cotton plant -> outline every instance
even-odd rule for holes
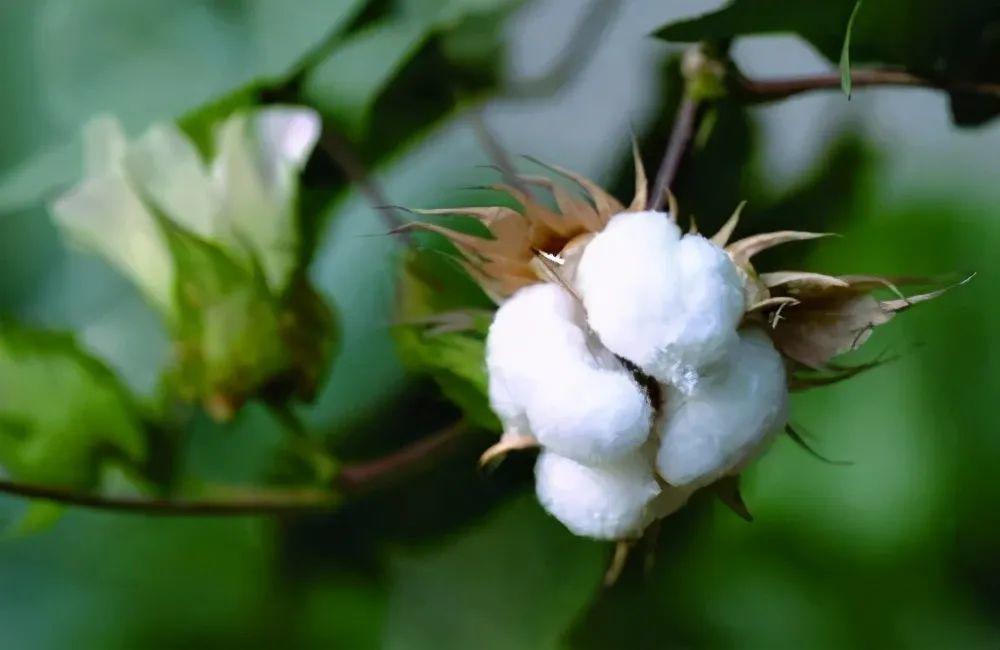
[[[49,206],[56,224],[67,240],[104,258],[133,283],[164,320],[174,342],[173,384],[183,398],[201,401],[214,416],[225,420],[250,396],[263,392],[269,395],[297,394],[307,398],[314,390],[330,347],[330,313],[305,276],[307,256],[298,221],[298,178],[319,136],[320,118],[306,107],[272,106],[234,113],[216,125],[207,155],[173,122],[154,124],[135,140],[128,140],[116,117],[98,116],[84,128],[84,178]]]
[[[641,536],[650,524],[680,509],[696,491],[709,488],[740,513],[747,514],[738,492],[737,476],[766,450],[781,430],[802,441],[787,424],[790,390],[844,380],[860,369],[830,363],[833,357],[861,346],[872,330],[912,304],[937,296],[938,292],[904,298],[889,279],[871,276],[837,276],[795,271],[758,273],[751,263],[756,254],[779,244],[823,237],[822,233],[779,231],[730,242],[740,210],[712,237],[680,230],[675,202],[667,212],[647,210],[646,176],[636,151],[636,193],[627,207],[587,178],[556,166],[547,166],[567,184],[543,176],[508,173],[506,182],[492,186],[511,195],[520,207],[471,207],[419,210],[418,214],[474,217],[488,229],[489,238],[463,233],[430,220],[413,222],[406,227],[447,236],[460,254],[458,261],[497,305],[483,346],[489,404],[504,428],[499,442],[482,455],[485,463],[516,449],[539,448],[534,479],[539,503],[576,535],[626,543]],[[893,300],[880,300],[872,294],[879,288],[897,293]]]

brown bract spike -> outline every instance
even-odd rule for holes
[[[544,176],[508,174],[504,182],[490,185],[492,189],[506,193],[520,204],[520,209],[497,206],[483,206],[411,210],[419,215],[469,216],[478,220],[489,230],[490,237],[481,237],[429,222],[415,222],[406,225],[396,231],[419,229],[437,233],[451,240],[462,256],[458,261],[497,304],[520,288],[536,282],[553,281],[552,265],[537,262],[547,256],[559,263],[558,276],[561,281],[571,284],[583,241],[604,228],[610,218],[620,212],[645,209],[647,179],[637,149],[633,143],[636,172],[636,196],[628,209],[595,183],[580,175],[558,166],[531,160],[577,184],[582,196]],[[530,187],[544,188],[550,194],[555,209],[533,196]]]
[[[758,273],[749,261],[758,253],[781,244],[825,237],[831,234],[787,230],[756,235],[736,241],[725,248],[740,272],[743,280],[747,322],[769,323],[768,331],[778,350],[795,365],[825,373],[814,377],[791,376],[790,388],[801,389],[840,381],[868,368],[864,367],[835,371],[829,362],[836,356],[856,349],[866,342],[875,327],[887,323],[898,313],[918,303],[936,298],[949,289],[969,281],[971,276],[953,286],[907,297],[898,288],[904,284],[927,284],[927,279],[914,277],[886,277],[871,275],[851,275],[835,276],[805,271],[782,271]],[[742,204],[713,238],[714,244],[724,245],[736,227]],[[871,294],[880,290],[891,292],[896,297],[891,300],[879,300]]]
[[[727,221],[711,239],[713,243],[720,247],[725,247],[729,241],[739,222],[742,211],[748,202],[742,201]]]
[[[647,204],[648,194],[648,181],[639,150],[638,144],[634,136],[632,139],[632,149],[635,171],[635,194],[633,200],[629,206],[628,211],[640,211],[644,210]]]
[[[772,247],[795,241],[801,241],[831,236],[831,233],[818,233],[794,231],[780,231],[751,236],[737,241],[725,248],[733,260],[738,264],[746,263],[757,254]]]
[[[528,435],[515,431],[508,431],[503,434],[498,442],[490,447],[480,456],[479,463],[482,468],[496,461],[500,461],[509,453],[513,451],[532,449],[540,446],[537,440],[534,436]]]
[[[588,195],[593,202],[598,213],[605,225],[611,216],[626,210],[620,202],[591,180],[581,175],[557,165],[543,162],[533,158],[528,158],[534,162],[553,171],[578,184]]]
[[[898,289],[892,282],[872,276],[840,276],[840,285],[823,281],[812,284],[794,295],[798,302],[786,307],[783,320],[774,324],[771,334],[777,348],[787,357],[809,368],[826,369],[830,360],[835,356],[858,348],[867,340],[874,328],[890,321],[895,314],[921,302],[937,298],[947,291],[970,280],[972,276],[952,286],[913,296],[881,301],[870,295],[873,288],[886,288],[898,293]]]
[[[835,287],[845,288],[850,286],[847,282],[837,277],[816,273],[797,271],[780,271],[776,272],[762,273],[758,276],[767,288],[772,288],[783,286],[790,292],[805,291]]]

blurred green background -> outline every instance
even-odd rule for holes
[[[410,481],[347,504],[333,515],[302,518],[170,519],[71,510],[48,530],[0,539],[0,646],[14,648],[316,647],[353,648],[747,647],[752,648],[1000,648],[1000,450],[994,399],[1000,391],[1000,350],[995,341],[1000,262],[1000,121],[963,129],[951,124],[947,96],[930,90],[869,89],[847,98],[834,90],[752,108],[721,101],[675,188],[683,210],[711,232],[742,198],[749,200],[740,233],[783,227],[836,230],[846,236],[763,258],[759,267],[895,274],[979,273],[972,283],[879,329],[858,360],[889,350],[902,358],[843,384],[794,397],[792,419],[827,456],[855,461],[848,467],[824,465],[784,438],[744,476],[744,496],[757,520],[749,525],[706,497],[667,520],[650,570],[633,561],[616,587],[600,587],[609,547],[572,536],[539,509],[530,492],[530,459],[513,459],[491,475],[477,472],[474,460],[490,439],[473,436],[458,454]],[[614,2],[467,0],[224,0],[5,0],[0,15],[0,315],[31,326],[74,331],[85,348],[109,364],[138,394],[151,394],[169,353],[166,334],[134,289],[97,258],[63,247],[42,203],[78,176],[79,127],[99,110],[116,112],[133,135],[155,120],[178,118],[222,96],[308,103],[339,127],[394,205],[455,206],[483,199],[465,188],[494,178],[470,117],[479,114],[508,150],[563,164],[628,194],[630,131],[637,133],[650,169],[661,155],[680,88],[674,46],[648,36],[663,23],[718,7],[718,2]],[[388,236],[377,212],[330,161],[314,160],[304,177],[319,244],[310,276],[339,314],[342,342],[319,400],[301,412],[318,439],[343,458],[367,458],[428,434],[457,413],[428,378],[404,370],[391,337],[399,242]],[[281,432],[266,410],[251,404],[229,425],[197,420],[182,459],[194,473],[222,480],[254,481],[266,473]],[[745,73],[765,77],[832,70],[813,48],[791,35],[737,39],[731,55]],[[15,527],[26,506],[3,496],[0,525]]]

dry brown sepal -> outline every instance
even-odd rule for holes
[[[780,231],[755,235],[726,245],[738,222],[742,205],[711,240],[724,247],[743,276],[748,320],[766,322],[772,339],[780,352],[794,363],[810,369],[828,371],[826,376],[798,380],[791,374],[794,388],[835,383],[873,366],[864,366],[836,371],[830,367],[831,358],[856,349],[866,342],[875,327],[887,323],[897,313],[917,303],[936,298],[952,287],[906,297],[897,287],[902,284],[927,283],[922,278],[891,278],[869,275],[834,276],[804,271],[781,271],[758,274],[750,262],[752,258],[765,250],[782,244],[831,236],[827,233]],[[888,290],[896,296],[890,300],[879,300],[871,294],[878,290]]]
[[[618,213],[644,210],[647,199],[647,179],[637,148],[633,142],[635,170],[635,196],[627,208],[593,181],[562,167],[529,159],[574,184],[578,193],[544,176],[516,174],[505,183],[493,184],[490,188],[508,194],[520,205],[519,209],[498,206],[484,207],[480,206],[410,211],[421,215],[434,216],[468,216],[479,220],[490,233],[491,238],[480,237],[426,221],[411,222],[397,230],[424,230],[444,235],[461,253],[460,263],[495,302],[499,303],[522,287],[539,282],[571,277],[570,267],[574,268],[583,247],[593,234],[603,230],[610,218]],[[551,197],[554,207],[550,207],[535,197],[530,188],[544,189]]]
[[[603,584],[606,588],[614,586],[620,577],[625,567],[631,551],[634,541],[628,540],[617,540],[615,544],[610,560],[603,579]]]
[[[504,432],[498,442],[493,445],[483,452],[479,459],[479,463],[480,467],[485,467],[497,461],[498,462],[504,458],[510,452],[537,448],[541,446],[535,437],[518,431],[511,430]]]

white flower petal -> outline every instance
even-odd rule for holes
[[[490,381],[491,404],[506,426],[534,435],[541,444],[563,455],[583,461],[599,462],[624,456],[639,448],[649,436],[651,409],[645,394],[626,368],[579,325],[582,315],[573,297],[559,285],[543,283],[521,289],[499,308],[489,332],[486,357]]]
[[[597,466],[589,466],[549,451],[543,451],[538,458],[535,470],[537,496],[542,506],[575,534],[598,539],[612,540],[638,537],[654,516],[649,504],[661,493],[649,463],[641,453],[632,454],[615,462]]]
[[[631,361],[655,378],[691,391],[702,371],[724,359],[735,343],[735,331],[744,309],[741,283],[736,269],[724,251],[699,235],[682,236],[677,226],[664,212],[619,213],[587,246],[577,268],[576,285],[586,308],[588,322],[606,346],[616,354]]]
[[[258,258],[271,289],[278,292],[285,286],[297,260],[299,240],[295,221],[296,178],[319,135],[319,117],[309,109],[277,107],[262,110],[251,116],[240,114],[234,115],[221,125],[216,134],[216,156],[212,166],[212,177],[223,203],[223,210],[235,240],[241,243]]]
[[[126,136],[118,119],[111,115],[104,114],[94,117],[85,124],[83,131],[84,169],[86,177],[99,176],[112,171],[120,170],[125,153],[127,144]]]
[[[261,109],[254,116],[254,124],[260,148],[261,158],[266,168],[272,170],[272,179],[281,176],[288,170],[298,173],[303,168],[318,140],[321,129],[321,121],[319,116],[314,110],[302,107],[278,106]]]
[[[138,286],[154,304],[168,314],[173,313],[174,270],[173,261],[159,226],[120,173],[107,173],[102,176],[88,179],[56,200],[51,207],[56,223],[68,236],[70,240],[103,256],[119,269]]]
[[[184,228],[206,239],[211,239],[224,224],[219,223],[219,203],[202,159],[190,139],[172,123],[161,123],[151,126],[144,135],[128,147],[125,162],[130,178],[175,222]]]
[[[689,396],[674,390],[668,397],[668,409],[660,429],[660,445],[656,463],[659,474],[670,484],[678,486],[703,486],[744,465],[766,448],[775,432],[786,420],[788,394],[783,360],[767,336],[758,330],[741,331],[737,347],[727,366],[704,378]]]

